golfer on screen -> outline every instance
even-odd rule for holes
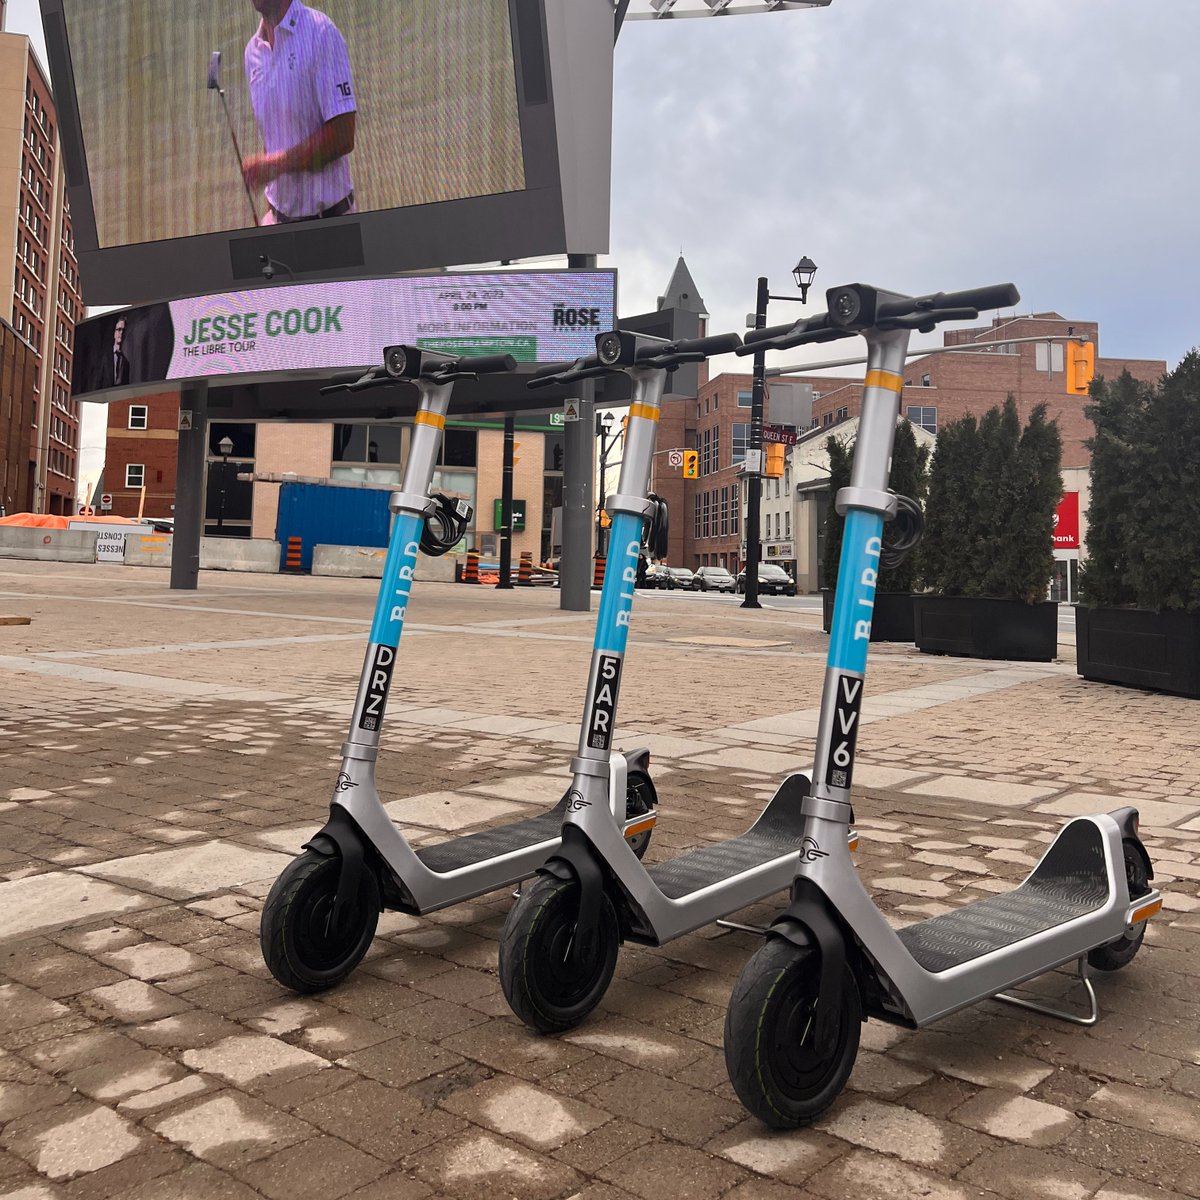
[[[245,66],[251,100],[266,152],[246,157],[242,170],[251,189],[264,189],[269,209],[264,225],[342,216],[355,210],[349,158],[355,143],[356,102],[347,47],[344,37],[329,17],[296,0],[250,0],[262,21],[245,48]]]

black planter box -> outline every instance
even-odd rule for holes
[[[1086,679],[1160,690],[1200,699],[1200,613],[1117,608],[1089,608],[1078,605],[1075,609],[1076,624],[1077,672]]]
[[[1058,605],[1050,601],[1030,605],[1020,601],[989,598],[914,595],[913,605],[916,646],[922,652],[977,658],[1022,661],[1052,661],[1057,655],[1057,625]]]
[[[871,642],[895,642],[912,643],[914,639],[913,597],[911,593],[897,593],[883,592],[876,593],[872,618]],[[822,589],[823,615],[823,629],[827,633],[831,630],[835,592],[829,589]]]

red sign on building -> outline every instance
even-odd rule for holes
[[[1077,550],[1080,546],[1079,492],[1066,492],[1063,496],[1056,510],[1054,521],[1053,541],[1055,550]]]

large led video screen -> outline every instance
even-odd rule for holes
[[[141,0],[40,0],[85,304],[128,305],[255,286],[275,273],[307,282],[608,251],[614,23],[611,0]]]
[[[525,185],[510,9],[506,0],[271,0],[63,0],[99,245],[112,247],[251,227],[520,191]]]
[[[550,271],[447,274],[281,286],[175,300],[111,312],[83,321],[76,329],[73,394],[101,402],[174,381],[236,377],[244,381],[270,378],[282,372],[331,372],[380,363],[385,346],[404,343],[453,354],[480,355],[507,354],[526,364],[566,361],[594,352],[596,334],[616,325],[616,274],[610,270]]]

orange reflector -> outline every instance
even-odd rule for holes
[[[856,851],[859,846],[859,840],[857,836],[848,842],[848,849],[852,852]]]
[[[627,838],[634,836],[651,829],[656,825],[656,816],[651,816],[635,824],[625,828],[623,836]]]
[[[1144,921],[1157,914],[1162,908],[1162,900],[1158,899],[1135,910],[1129,922],[1130,924],[1134,924]]]

